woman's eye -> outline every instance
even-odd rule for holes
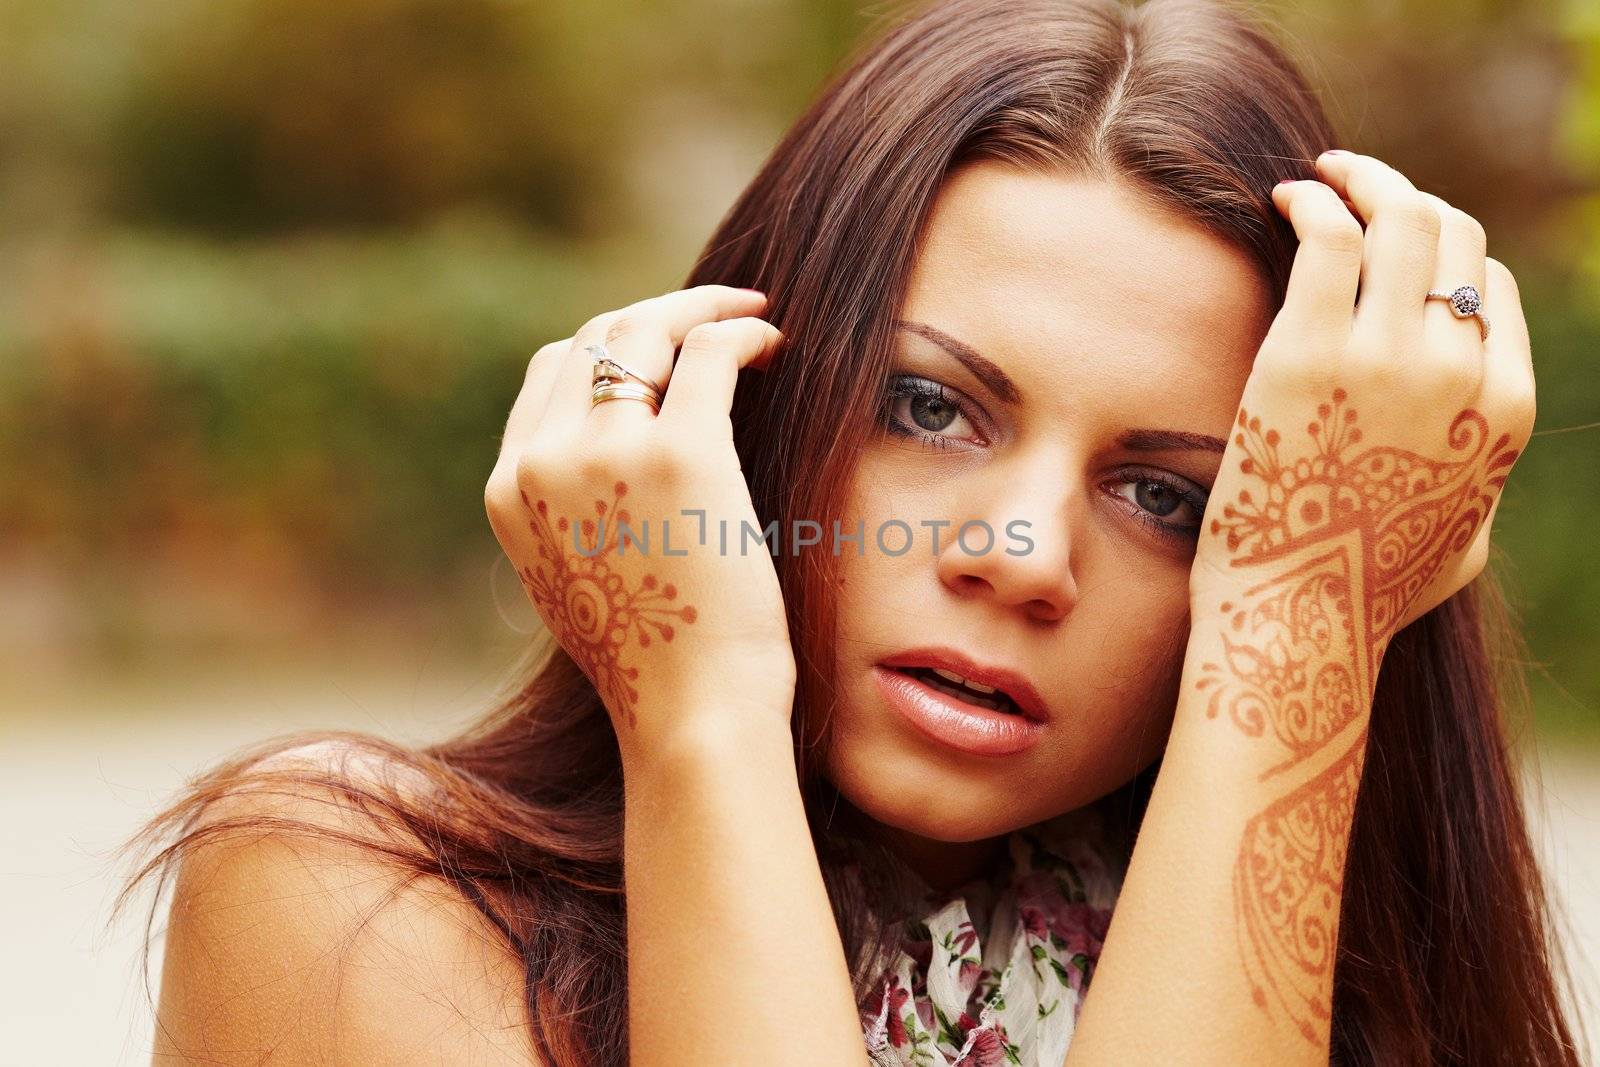
[[[896,435],[918,438],[931,447],[945,447],[953,440],[975,440],[980,438],[963,405],[953,392],[936,382],[912,376],[896,376],[888,382],[885,390],[882,417],[885,429]]]
[[[1194,538],[1198,536],[1206,504],[1207,495],[1204,490],[1176,479],[1130,473],[1116,482],[1115,495],[1131,503],[1134,517],[1167,536]]]

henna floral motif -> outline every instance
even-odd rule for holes
[[[1469,408],[1454,416],[1445,438],[1452,458],[1439,461],[1391,446],[1354,452],[1362,434],[1340,388],[1305,429],[1316,448],[1305,458],[1284,458],[1281,434],[1240,408],[1234,442],[1247,453],[1237,469],[1260,483],[1240,492],[1208,529],[1225,540],[1230,565],[1247,581],[1238,595],[1223,602],[1222,662],[1203,662],[1196,688],[1209,693],[1205,712],[1281,753],[1259,777],[1280,784],[1276,799],[1248,822],[1234,872],[1234,903],[1242,956],[1255,1002],[1264,1009],[1280,1004],[1307,1040],[1321,1041],[1331,1021],[1330,989],[1349,829],[1367,740],[1367,716],[1382,654],[1404,612],[1450,560],[1472,542],[1518,454],[1505,433],[1492,443],[1484,416]]]
[[[1211,525],[1211,533],[1225,533],[1229,552],[1244,552],[1231,562],[1236,567],[1262,564],[1316,541],[1344,538],[1354,542],[1346,547],[1362,564],[1362,578],[1371,590],[1366,618],[1370,632],[1384,633],[1452,555],[1466,547],[1489,510],[1519,453],[1505,433],[1487,451],[1488,424],[1478,411],[1464,409],[1452,421],[1446,441],[1459,458],[1438,462],[1402,449],[1378,446],[1353,457],[1344,454],[1361,439],[1354,410],[1344,407],[1345,391],[1334,389],[1332,404],[1322,403],[1307,430],[1317,447],[1315,456],[1284,464],[1277,449],[1281,438],[1276,429],[1261,433],[1261,421],[1240,409],[1236,442],[1248,452],[1239,470],[1259,477],[1266,485],[1264,501],[1244,489]]]
[[[632,525],[629,513],[616,504],[628,492],[625,482],[616,482],[611,501],[594,501],[595,518],[584,518],[578,528],[584,543],[581,553],[568,543],[572,536],[569,518],[559,517],[552,526],[545,499],[530,502],[525,492],[521,497],[528,510],[538,558],[519,570],[523,585],[557,640],[595,685],[603,701],[616,713],[624,715],[630,727],[636,724],[638,666],[624,666],[623,655],[631,633],[640,648],[650,647],[654,636],[670,643],[676,632],[669,618],[692,624],[697,617],[694,606],[669,606],[677,597],[677,588],[647,573],[634,591],[605,558],[617,555],[623,525]]]
[[[1290,753],[1284,762],[1266,772],[1270,776],[1314,752],[1357,713],[1358,680],[1369,672],[1348,665],[1365,657],[1370,649],[1355,640],[1348,561],[1341,553],[1324,553],[1275,580],[1246,591],[1252,602],[1247,609],[1229,601],[1220,605],[1232,633],[1246,635],[1245,641],[1222,636],[1227,664],[1204,663],[1197,688],[1211,691],[1206,715],[1216,717],[1226,697],[1230,719],[1246,736],[1259,737],[1268,731]]]
[[[1234,907],[1241,934],[1241,951],[1256,1004],[1266,1010],[1270,998],[1285,1006],[1302,1035],[1314,1043],[1322,1040],[1332,1022],[1328,975],[1333,970],[1348,837],[1367,739],[1365,720],[1340,734],[1315,771],[1249,822],[1233,876]]]

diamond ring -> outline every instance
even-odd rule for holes
[[[1490,328],[1489,319],[1482,313],[1482,301],[1478,290],[1470,284],[1460,286],[1452,291],[1432,290],[1427,293],[1427,299],[1445,299],[1450,305],[1452,312],[1457,318],[1477,317],[1482,339],[1487,340]]]
[[[620,382],[627,378],[632,378],[648,387],[658,395],[662,393],[661,388],[653,381],[627,368],[611,357],[609,351],[603,343],[586,345],[585,350],[594,356],[592,383],[598,385],[604,382]]]

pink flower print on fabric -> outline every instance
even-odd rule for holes
[[[1102,818],[1091,808],[1013,832],[1008,839],[1009,866],[989,879],[979,879],[950,893],[927,892],[917,914],[899,923],[900,951],[861,1006],[863,1032],[872,1063],[885,1067],[1058,1067],[1063,1063],[1124,874],[1124,852],[1108,838]]]

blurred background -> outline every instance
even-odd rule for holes
[[[149,1026],[137,961],[138,921],[103,927],[116,872],[109,852],[187,777],[238,745],[304,726],[352,726],[419,741],[471,719],[504,681],[534,618],[488,527],[481,498],[501,429],[531,353],[596,312],[679,286],[700,244],[786,126],[888,7],[844,0],[675,0],[670,4],[596,4],[573,0],[0,0],[0,925],[0,1064],[147,1062]],[[1540,382],[1537,435],[1517,465],[1496,518],[1496,562],[1525,625],[1536,714],[1515,736],[1528,770],[1529,809],[1569,919],[1579,998],[1597,1002],[1591,957],[1600,956],[1600,383],[1600,4],[1593,0],[1311,0],[1265,7],[1321,88],[1349,147],[1377,154],[1486,223],[1491,249],[1520,279]]]

